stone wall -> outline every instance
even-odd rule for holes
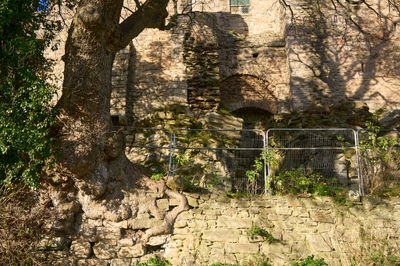
[[[178,216],[174,231],[165,245],[165,256],[175,265],[208,265],[218,262],[234,264],[243,264],[250,261],[254,261],[256,256],[262,254],[269,258],[272,265],[288,265],[292,262],[311,255],[324,258],[329,265],[349,265],[353,262],[364,264],[371,256],[380,251],[399,255],[400,241],[399,236],[400,224],[397,218],[400,213],[400,200],[380,202],[369,199],[348,209],[333,202],[331,198],[319,198],[315,199],[291,197],[269,197],[233,199],[225,196],[209,195],[191,195],[190,201],[193,209],[183,213]],[[278,242],[270,243],[264,238],[249,239],[247,233],[253,224],[269,232]]]
[[[203,1],[201,7],[197,4],[192,6],[193,13],[177,16],[177,26],[168,31],[145,29],[133,42],[130,49],[135,48],[135,58],[129,55],[128,48],[118,53],[114,65],[112,115],[121,117],[132,116],[135,120],[140,119],[147,113],[167,103],[187,103],[193,110],[214,111],[220,102],[232,111],[245,107],[256,107],[275,112],[287,109],[285,99],[289,93],[289,84],[284,36],[284,9],[276,3],[267,3],[255,2],[252,8],[254,14],[246,16],[229,13],[229,1]],[[230,88],[232,77],[241,76],[248,88],[243,90],[239,87]],[[236,95],[235,101],[227,100],[221,94],[229,94],[232,88]],[[250,99],[242,103],[239,102],[244,95]],[[260,82],[254,83],[253,78]],[[122,118],[123,121],[131,119]],[[266,11],[269,15],[265,16]]]
[[[353,4],[335,5],[328,1],[314,2],[300,2],[295,0],[287,2],[293,12],[293,16],[287,16],[287,35],[286,39],[290,72],[290,86],[292,105],[293,109],[301,109],[313,104],[327,105],[348,102],[358,102],[365,103],[373,111],[383,107],[390,111],[398,109],[400,105],[400,94],[395,92],[399,90],[399,75],[395,73],[394,69],[399,69],[399,29],[392,25],[400,15],[392,10],[390,4],[379,1],[372,1],[370,6]]]
[[[140,202],[140,193],[132,196],[131,203],[138,207],[136,212],[130,219],[113,221],[107,216],[91,218],[83,214],[80,221],[78,238],[72,239],[72,243],[62,253],[66,260],[78,262],[82,265],[127,265],[146,260],[157,255],[167,259],[174,265],[210,265],[217,262],[243,265],[261,258],[266,259],[273,265],[288,265],[294,261],[298,261],[312,255],[324,258],[329,265],[367,265],[372,256],[378,254],[399,256],[400,244],[400,199],[383,200],[375,198],[366,198],[361,202],[355,202],[353,207],[340,206],[329,197],[319,197],[314,199],[291,196],[281,196],[267,197],[263,196],[235,198],[214,194],[192,194],[184,193],[191,208],[179,214],[173,227],[172,234],[153,236],[145,246],[135,242],[139,235],[162,223],[161,219],[154,210],[154,206],[165,211],[172,210],[178,203],[177,199],[163,196],[161,191],[147,190],[147,196],[152,195],[154,202]],[[276,241],[269,242],[266,238],[257,236],[252,239],[248,237],[248,230],[254,225],[270,233]]]
[[[248,107],[255,107],[273,113],[278,113],[289,110],[300,111],[313,105],[326,106],[356,101],[358,105],[366,104],[373,111],[383,107],[392,112],[400,108],[399,79],[400,48],[399,43],[400,30],[394,23],[400,16],[386,3],[371,1],[370,6],[345,4],[334,7],[330,1],[308,2],[294,0],[286,1],[286,6],[279,1],[251,1],[249,14],[230,14],[229,1],[178,1],[178,12],[186,14],[177,15],[177,26],[165,31],[146,29],[126,48],[117,54],[113,71],[112,115],[118,116],[123,124],[139,119],[149,112],[165,104],[179,103],[188,105],[195,109],[213,110],[220,102],[231,111]],[[69,21],[74,12],[64,8],[62,12],[66,23],[64,29],[58,36],[60,43],[59,50],[46,52],[55,61],[56,86],[61,87],[63,76],[63,63],[61,59]],[[174,14],[172,0],[169,7],[170,15]],[[124,9],[122,17],[128,16],[130,12]],[[374,11],[378,10],[383,15],[379,18]],[[237,86],[232,84],[238,79]],[[134,4],[127,1],[127,6]]]

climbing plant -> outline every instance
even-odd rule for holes
[[[37,187],[41,169],[47,160],[53,155],[52,140],[48,132],[54,121],[54,111],[48,105],[53,96],[54,90],[48,83],[51,62],[44,57],[44,49],[50,45],[56,25],[46,20],[47,8],[45,1],[32,0],[3,0],[0,4],[0,185],[9,188],[18,183],[30,186]]]

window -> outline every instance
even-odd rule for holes
[[[236,14],[247,14],[249,13],[250,5],[250,0],[230,0],[230,7],[231,13]]]

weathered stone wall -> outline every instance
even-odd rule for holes
[[[286,39],[290,72],[290,94],[293,109],[302,109],[312,104],[325,105],[347,102],[355,102],[366,103],[372,111],[383,107],[390,111],[400,108],[399,76],[395,69],[399,69],[399,29],[394,26],[394,21],[398,20],[399,14],[390,9],[387,2],[373,1],[369,5],[357,5],[346,3],[342,5],[333,5],[330,1],[308,2],[293,0],[295,1],[287,1],[293,12],[293,16],[287,15],[287,35]]]
[[[268,4],[257,2],[252,5],[252,15],[243,16],[229,13],[229,1],[204,1],[202,5],[196,4],[191,7],[193,11],[204,10],[177,17],[177,26],[168,31],[145,30],[133,42],[135,58],[126,51],[122,51],[117,55],[114,65],[112,115],[133,117],[138,120],[146,113],[167,103],[186,103],[196,110],[215,110],[221,101],[231,111],[245,107],[256,107],[275,112],[284,110],[288,107],[285,101],[289,93],[289,83],[284,36],[284,9],[276,2]],[[248,88],[243,90],[238,86],[228,88],[230,79],[240,74]],[[227,100],[219,95],[229,93],[234,92],[235,100]],[[241,102],[244,95],[251,99]],[[259,80],[253,89],[254,78]],[[245,80],[250,77],[249,83]],[[269,15],[265,16],[266,11]]]
[[[273,265],[288,265],[293,261],[312,255],[324,258],[329,265],[349,265],[353,262],[364,264],[371,256],[380,251],[386,254],[398,254],[400,242],[399,236],[400,224],[397,218],[400,213],[400,200],[377,202],[372,199],[367,199],[362,203],[348,209],[333,202],[331,198],[319,198],[315,199],[291,197],[267,197],[248,199],[232,199],[224,196],[210,195],[192,196],[190,202],[194,208],[178,216],[174,231],[166,245],[164,256],[176,265],[189,264],[208,265],[218,262],[240,264],[253,260],[257,255],[261,254],[270,259]],[[267,231],[281,242],[269,243],[265,238],[259,237],[252,240],[246,236],[252,224]]]
[[[345,4],[334,6],[330,1],[308,2],[294,0],[286,1],[287,7],[279,1],[251,1],[249,14],[230,14],[229,1],[178,1],[178,12],[195,11],[189,15],[178,15],[177,26],[166,32],[147,28],[126,48],[117,54],[113,71],[112,115],[118,116],[123,124],[139,119],[152,110],[165,104],[180,103],[189,105],[194,109],[213,110],[220,102],[232,111],[246,107],[256,107],[272,113],[277,113],[291,109],[299,111],[313,105],[324,106],[349,102],[366,103],[373,112],[382,107],[392,111],[400,109],[400,88],[399,71],[400,53],[399,42],[400,30],[393,22],[397,20],[399,15],[385,3],[374,1],[369,6]],[[60,49],[55,52],[49,50],[47,55],[56,60],[54,71],[57,85],[61,87],[63,64],[61,60],[67,27],[59,34]],[[64,18],[68,26],[72,12],[63,8]],[[172,0],[169,7],[170,14],[174,13]],[[125,8],[122,18],[130,14]],[[374,11],[379,11],[383,15],[379,18]]]
[[[165,211],[175,207],[178,203],[177,199],[167,197],[160,191],[149,189],[146,194],[153,196],[154,202],[140,202],[141,191],[131,197],[131,203],[139,208],[132,218],[125,220],[113,221],[107,216],[94,218],[83,215],[77,228],[79,232],[78,238],[72,239],[72,243],[62,255],[71,261],[75,260],[82,264],[113,265],[129,265],[158,255],[166,258],[174,265],[209,265],[216,262],[238,264],[243,264],[261,257],[268,258],[273,265],[288,265],[293,261],[298,261],[312,255],[323,257],[329,265],[367,265],[370,258],[379,252],[385,255],[399,255],[400,245],[400,199],[381,200],[374,198],[367,198],[351,207],[345,207],[333,202],[332,198],[324,197],[314,199],[289,196],[231,198],[224,195],[208,194],[192,194],[184,193],[188,200],[191,209],[181,213],[177,218],[171,234],[151,237],[146,246],[135,242],[138,236],[153,227],[160,225],[162,221],[154,206]],[[263,237],[248,238],[247,233],[253,224],[267,231],[278,241],[270,243]]]

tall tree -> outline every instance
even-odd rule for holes
[[[56,168],[48,176],[45,190],[59,212],[57,221],[53,224],[53,229],[64,230],[73,225],[75,213],[83,211],[88,217],[94,218],[105,217],[110,220],[117,221],[129,218],[133,210],[130,202],[125,202],[123,192],[135,187],[139,181],[140,174],[125,156],[124,136],[119,132],[111,132],[110,102],[111,92],[111,75],[113,62],[116,52],[128,45],[130,41],[146,28],[165,28],[168,0],[148,0],[142,4],[135,0],[138,9],[120,23],[120,18],[123,0],[81,0],[78,5],[69,30],[63,59],[65,63],[63,89],[62,96],[57,106],[59,114],[56,131],[56,145],[60,150],[60,157]],[[166,214],[161,215],[165,221],[162,225],[147,231],[142,238],[144,243],[152,234],[158,234],[168,229],[175,218],[187,205],[186,199],[177,193],[169,190],[164,186],[160,189],[171,197],[179,198],[182,204]]]

